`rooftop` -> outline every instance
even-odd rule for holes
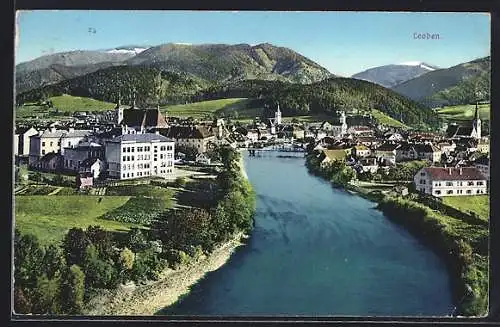
[[[479,170],[473,167],[453,168],[431,167],[427,167],[422,169],[429,174],[432,180],[487,180],[479,171]]]
[[[162,135],[151,133],[147,133],[143,134],[124,134],[116,137],[109,141],[112,142],[166,142],[174,142],[174,140],[168,138]]]

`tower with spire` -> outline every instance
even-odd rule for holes
[[[116,124],[120,124],[122,122],[123,118],[123,112],[124,108],[121,105],[121,93],[119,90],[118,94],[117,103],[115,108]]]
[[[476,103],[475,112],[473,121],[472,122],[472,128],[471,137],[478,139],[482,138],[481,137],[481,121],[479,117],[478,109],[478,105],[476,101]]]
[[[282,116],[279,105],[279,103],[278,101],[277,107],[277,111],[275,113],[275,120],[274,120],[276,125],[281,125],[281,120]]]

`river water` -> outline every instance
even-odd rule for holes
[[[392,223],[380,212],[374,209],[376,204],[360,197],[334,188],[327,182],[308,173],[303,158],[282,158],[273,153],[260,157],[250,157],[244,153],[245,169],[257,195],[255,227],[247,244],[237,249],[227,263],[216,271],[209,273],[192,288],[190,293],[172,306],[163,310],[159,314],[178,315],[222,315],[226,316],[245,315],[275,316],[282,315],[325,316],[441,316],[449,314],[453,308],[449,279],[445,266],[434,253],[401,227]]]

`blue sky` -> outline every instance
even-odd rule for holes
[[[412,61],[422,61],[445,68],[490,54],[490,16],[484,13],[404,13],[360,12],[264,12],[128,11],[26,11],[18,12],[15,63],[27,61],[46,54],[80,49],[85,50],[105,49],[125,45],[157,45],[172,42],[197,44],[201,43],[256,44],[265,42],[290,48],[315,61],[335,74],[347,76],[375,66]],[[415,33],[439,34],[439,40],[415,39]],[[95,33],[89,32],[89,28],[95,28]]]

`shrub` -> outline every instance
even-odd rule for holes
[[[176,186],[180,188],[185,186],[187,183],[187,178],[185,177],[177,177],[174,182]]]

